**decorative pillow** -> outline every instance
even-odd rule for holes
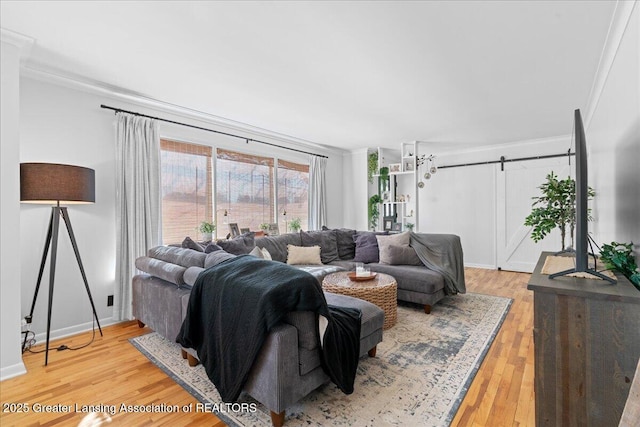
[[[269,251],[265,248],[261,248],[262,256],[263,259],[268,260],[272,260],[272,257]]]
[[[237,236],[230,240],[218,240],[217,245],[221,247],[225,251],[232,254],[237,255],[248,254],[255,246],[255,232],[250,232]]]
[[[423,264],[413,247],[409,246],[401,246],[388,245],[384,249],[380,248],[380,263],[395,265],[407,265],[422,266]]]
[[[218,245],[214,243],[210,242],[205,248],[204,251],[206,254],[220,250],[222,250],[222,248]]]
[[[195,250],[199,252],[204,252],[204,250],[203,246],[198,243],[194,241],[189,237],[187,236],[183,241],[181,246],[183,247],[181,248],[186,248]]]
[[[264,259],[263,253],[261,249],[257,246],[248,254],[254,256],[261,259]]]
[[[387,252],[386,248],[392,245],[395,246],[408,247],[410,242],[410,232],[403,232],[403,233],[388,235],[376,235],[377,242],[379,249],[379,262],[385,264],[390,264],[385,257]]]
[[[373,232],[359,231],[354,234],[353,238],[355,243],[355,255],[353,259],[354,262],[373,263],[379,262],[379,250],[376,235],[387,235],[389,232]]]
[[[321,250],[320,246],[300,247],[301,246],[288,245],[288,251],[287,264],[294,265],[322,265],[320,254]]]
[[[341,260],[352,260],[355,255],[355,246],[354,236],[357,230],[344,228],[336,229],[332,230],[325,226],[321,226],[323,231],[332,231],[336,234],[338,257]]]
[[[335,232],[331,230],[324,231],[300,231],[302,246],[308,247],[313,246],[319,246],[321,249],[321,260],[323,264],[327,264],[338,259],[337,238]]]

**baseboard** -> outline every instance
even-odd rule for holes
[[[496,266],[494,265],[483,264],[469,263],[465,263],[464,266],[466,267],[475,268],[488,269],[492,270],[496,270]]]
[[[69,327],[50,331],[50,341],[63,338],[92,330],[94,323],[92,322],[87,322],[82,324],[76,325]],[[103,329],[108,326],[123,322],[114,320],[112,316],[104,319],[100,319],[100,325]],[[36,345],[46,343],[46,332],[42,332],[35,335]],[[100,334],[96,323],[95,327],[97,334]]]
[[[0,369],[0,381],[1,381],[25,374],[27,371],[23,363],[19,361],[19,363],[6,367]]]

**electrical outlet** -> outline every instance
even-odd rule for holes
[[[109,295],[107,298],[107,305],[108,307],[113,306],[114,302],[113,300],[114,296],[113,295]]]

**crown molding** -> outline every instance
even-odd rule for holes
[[[20,50],[20,58],[22,63],[29,58],[32,48],[35,42],[35,39],[13,31],[0,27],[0,42],[12,45],[16,47]]]
[[[635,7],[637,7],[638,0],[629,1],[623,0],[618,0],[613,14],[598,66],[589,96],[585,110],[585,128],[589,128],[592,119],[612,68],[617,54],[630,21]]]
[[[572,136],[569,134],[549,137],[517,141],[506,143],[487,145],[476,147],[459,148],[455,150],[433,153],[438,156],[457,155],[462,154],[481,153],[493,151],[516,149],[520,149],[524,147],[544,145],[554,145],[565,144],[571,141]],[[423,141],[416,141],[420,144],[426,144],[429,142]]]
[[[290,147],[308,151],[318,151],[322,154],[331,154],[342,156],[345,150],[336,147],[332,147],[262,128],[241,122],[214,115],[201,111],[163,101],[132,91],[77,75],[72,75],[63,71],[49,68],[44,65],[32,63],[22,65],[22,76],[36,80],[54,84],[97,95],[118,101],[150,109],[157,112],[170,114],[192,122],[196,121],[201,125],[207,125],[223,129],[228,132],[238,132],[248,134],[247,137],[262,138],[276,142],[285,143]],[[121,107],[114,104],[115,109]],[[126,110],[131,107],[122,106]]]

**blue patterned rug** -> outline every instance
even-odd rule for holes
[[[426,315],[419,306],[399,305],[397,325],[384,332],[383,342],[378,345],[376,358],[366,357],[360,360],[353,395],[344,395],[332,382],[322,386],[286,411],[285,426],[331,425],[350,426],[449,426],[492,342],[500,328],[513,300],[506,298],[476,294],[466,294],[446,298],[434,306],[430,315]],[[271,426],[269,411],[258,403],[256,411],[246,410],[249,405],[225,406],[201,365],[191,368],[181,356],[179,346],[154,333],[130,339],[131,343],[199,401],[212,404],[217,416],[231,426]],[[243,393],[241,403],[255,403],[250,397]]]

